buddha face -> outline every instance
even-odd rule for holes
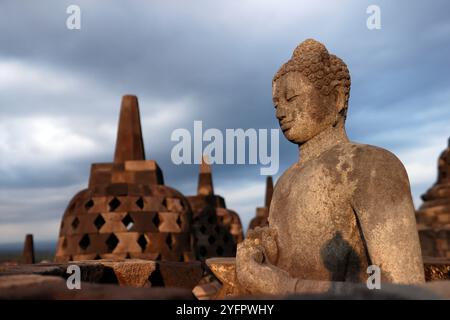
[[[302,144],[308,141],[327,128],[336,124],[339,117],[339,112],[342,107],[338,104],[337,93],[330,94],[327,96],[321,94],[305,76],[299,72],[292,71],[277,79],[273,84],[273,100],[276,111],[276,115],[283,133],[288,140],[296,144]]]

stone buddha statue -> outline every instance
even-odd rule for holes
[[[269,225],[250,232],[246,240],[238,246],[236,261],[236,278],[240,286],[248,293],[271,294],[283,294],[302,292],[326,291],[353,283],[366,283],[369,276],[368,266],[376,265],[381,272],[381,283],[415,284],[424,282],[423,265],[408,177],[405,168],[396,156],[381,148],[349,141],[345,129],[350,87],[350,76],[346,65],[342,60],[328,52],[324,45],[309,38],[296,48],[291,59],[280,68],[272,80],[273,100],[277,118],[284,136],[299,147],[299,160],[284,172],[276,184],[270,206]]]

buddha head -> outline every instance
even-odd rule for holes
[[[348,105],[350,86],[350,75],[346,65],[342,60],[328,52],[324,45],[312,39],[307,39],[295,49],[290,60],[283,65],[274,76],[272,84],[272,92],[276,115],[283,133],[288,140],[296,144],[301,145],[330,127],[344,126]]]

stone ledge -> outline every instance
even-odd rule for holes
[[[117,284],[121,286],[138,287],[160,287],[181,288],[192,290],[197,284],[201,278],[203,270],[200,262],[176,262],[154,261],[135,259],[126,259],[122,260],[95,260],[75,261],[67,263],[46,263],[30,265],[6,266],[0,266],[0,277],[16,275],[30,275],[53,276],[66,278],[70,275],[66,273],[68,265],[79,265],[81,272],[81,281],[90,283],[111,284]]]
[[[142,288],[122,287],[110,284],[102,284],[82,283],[80,290],[68,290],[65,280],[57,276],[47,276],[32,274],[21,274],[19,275],[6,275],[0,276],[0,300],[28,300],[32,299],[47,300],[193,300],[194,297],[190,290],[178,288]]]

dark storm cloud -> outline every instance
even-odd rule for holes
[[[177,128],[192,130],[194,120],[202,120],[205,128],[277,128],[271,97],[271,80],[278,67],[288,59],[296,45],[305,38],[312,37],[326,44],[330,52],[340,56],[348,64],[352,77],[348,132],[352,139],[385,147],[399,155],[408,168],[416,200],[435,177],[435,160],[439,151],[445,147],[450,128],[446,120],[450,119],[450,64],[447,58],[450,54],[450,24],[447,16],[449,5],[447,1],[434,1],[432,5],[421,1],[326,1],[316,4],[298,1],[150,1],[49,1],[4,1],[0,2],[0,71],[9,72],[0,86],[0,133],[9,134],[4,142],[0,136],[1,165],[0,172],[0,190],[3,199],[13,197],[0,208],[14,212],[4,214],[4,222],[20,222],[34,205],[39,212],[37,216],[58,221],[71,194],[86,184],[91,162],[111,162],[121,94],[132,93],[139,97],[147,158],[158,161],[164,172],[166,182],[188,194],[195,193],[198,167],[194,165],[174,166],[170,159],[171,146],[170,133]],[[216,188],[229,193],[239,185],[263,185],[264,177],[259,176],[259,166],[216,165],[213,169]],[[231,197],[228,203],[246,209],[242,214],[245,225],[263,199],[263,193],[249,195],[250,203]],[[66,9],[71,4],[80,5],[82,12],[82,30],[72,31],[65,29]],[[280,174],[298,157],[296,147],[280,137]],[[371,4],[380,4],[382,16],[382,30],[370,31],[366,28],[366,7]],[[11,205],[19,195],[30,198],[31,204],[22,206],[12,210]],[[44,187],[48,203],[37,201],[35,194]],[[65,192],[57,200],[49,196],[63,188]],[[433,170],[424,171],[427,163]],[[38,124],[48,122],[44,129]]]

